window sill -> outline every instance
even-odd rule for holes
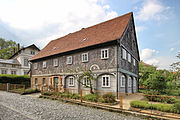
[[[69,85],[69,87],[74,87],[74,85]]]
[[[82,63],[87,63],[89,61],[82,61]]]
[[[110,88],[110,86],[102,86],[102,88]]]
[[[108,58],[101,58],[101,60],[106,60],[110,58]]]

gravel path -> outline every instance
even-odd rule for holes
[[[63,103],[46,99],[35,98],[28,96],[24,96],[17,94],[0,91],[0,120],[63,120],[102,120],[100,119],[107,120],[141,120],[140,118],[129,115],[127,116],[123,114],[112,112],[102,110],[93,108],[76,105],[74,105],[67,103]]]

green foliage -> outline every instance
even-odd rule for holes
[[[144,65],[142,61],[139,63],[139,84],[145,86],[146,88],[146,84],[147,86],[149,81],[147,80],[150,74],[154,73],[156,71],[156,67],[148,65]]]
[[[157,91],[160,93],[164,92],[165,88],[166,90],[167,85],[166,84],[165,77],[161,71],[156,71],[152,74],[150,74],[147,80],[148,82],[148,84],[146,84],[146,87],[149,89]]]
[[[146,98],[150,101],[156,102],[169,103],[171,104],[176,103],[176,99],[172,97],[168,97],[163,95],[159,96],[149,96],[145,95]],[[159,95],[159,93],[154,91],[148,91],[150,92],[146,92],[146,94],[151,95]]]
[[[80,98],[79,94],[75,93],[72,93],[66,92],[64,93],[60,93],[60,97],[65,98],[78,99]]]
[[[13,40],[6,41],[2,38],[0,38],[0,59],[8,59],[11,55],[12,57],[13,49],[14,47],[17,51],[17,47],[15,46],[17,46],[16,42],[12,41]]]
[[[84,96],[83,95],[83,100],[94,102],[98,102],[98,95],[96,94],[88,94]]]
[[[179,108],[180,110],[180,104],[178,103],[173,104],[175,105],[167,104],[151,104],[153,105],[150,104],[146,101],[131,101],[130,106],[131,104],[131,107],[139,108],[144,109],[151,109],[161,111],[163,112],[167,112],[180,113]]]
[[[112,103],[116,102],[115,98],[116,100],[116,96],[114,94],[110,93],[107,93],[102,96],[102,101],[100,102],[108,103]]]
[[[17,84],[23,84],[27,87],[29,87],[31,82],[30,81],[30,77],[27,75],[13,75],[1,74],[0,77],[0,83],[4,83]]]
[[[42,95],[51,96],[53,95],[53,93],[48,91],[47,92],[43,92]]]
[[[28,94],[41,92],[39,90],[35,88],[36,89],[28,88],[30,89],[25,89],[25,92],[22,94]]]

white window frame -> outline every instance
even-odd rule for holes
[[[90,81],[88,77],[89,76],[85,76],[83,80],[83,85],[90,86]]]
[[[53,59],[53,66],[57,67],[58,65],[58,59]]]
[[[109,49],[101,49],[101,59],[108,59],[109,57]],[[107,56],[106,54],[107,52]]]
[[[102,87],[110,87],[111,82],[110,77],[110,75],[103,75],[102,78]],[[105,77],[105,85],[103,84],[104,80]],[[107,86],[107,80],[108,82],[109,84]],[[107,78],[108,78],[109,79],[107,79]]]
[[[1,72],[1,74],[7,74],[7,69],[2,69]]]
[[[133,77],[133,86],[136,87],[137,82],[135,77]]]
[[[131,87],[132,85],[132,78],[130,76],[128,79],[128,87]]]
[[[74,86],[74,77],[70,76],[72,77],[69,77],[69,85],[70,87]],[[71,80],[72,80],[72,81],[71,82]]]
[[[124,75],[122,75],[121,78],[121,87],[125,87],[126,81],[126,79]]]
[[[132,54],[128,53],[128,62],[132,63],[131,62],[131,55]]]
[[[34,69],[37,69],[38,67],[38,63],[34,63]]]
[[[43,61],[43,68],[46,68],[47,67],[46,63],[47,65],[46,61]]]
[[[72,64],[72,56],[68,56],[66,62],[68,64]]]
[[[88,53],[83,53],[82,56],[82,62],[88,62]]]
[[[133,57],[133,65],[136,66],[136,61]]]
[[[126,60],[127,58],[127,52],[123,47],[122,49],[122,58]]]
[[[11,74],[14,75],[16,75],[16,70],[11,70]]]

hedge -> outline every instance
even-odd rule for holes
[[[30,76],[26,75],[11,75],[4,74],[0,75],[0,83],[4,83],[17,84],[23,84],[27,86],[25,87],[29,87],[31,82],[30,81]]]
[[[176,103],[172,105],[173,104],[163,104],[165,103],[159,104],[151,104],[153,105],[150,104],[146,101],[131,101],[130,105],[132,106],[130,107],[145,109],[149,109],[158,110],[164,112],[165,112],[180,113],[180,107],[179,109],[180,103]]]

